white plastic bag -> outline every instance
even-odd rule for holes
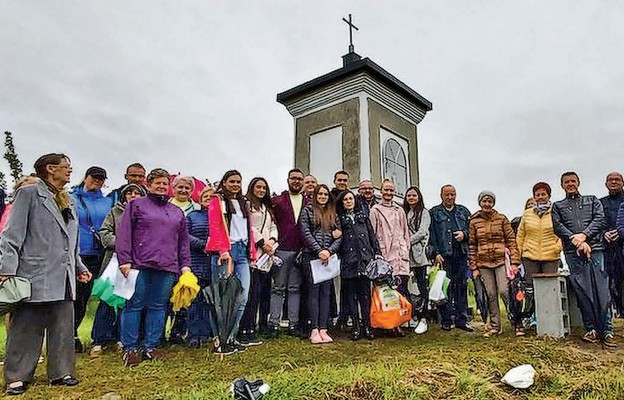
[[[446,298],[443,288],[446,277],[446,271],[439,269],[436,273],[433,282],[429,291],[429,300],[433,302],[438,303],[444,301]]]
[[[505,374],[500,381],[515,388],[521,389],[525,389],[533,385],[534,381],[534,377],[536,372],[532,366],[528,364],[525,364],[518,366],[511,369]]]

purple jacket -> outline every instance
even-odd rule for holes
[[[288,191],[284,191],[279,195],[272,198],[272,206],[276,224],[278,229],[279,243],[279,250],[292,251],[300,251],[304,246],[302,234],[295,220],[293,210]],[[304,197],[303,203],[301,212],[311,201]]]
[[[116,234],[116,248],[119,264],[131,263],[133,269],[151,269],[176,273],[180,273],[181,267],[191,267],[189,237],[185,217],[181,209],[171,203],[162,200],[157,196],[149,194],[145,197],[135,199],[127,205],[122,215]]]

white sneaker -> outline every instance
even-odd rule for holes
[[[428,325],[426,320],[425,318],[421,318],[418,323],[414,331],[417,334],[421,334],[425,333],[428,329]]]

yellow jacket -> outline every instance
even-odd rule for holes
[[[551,214],[552,208],[550,209],[541,217],[531,208],[525,211],[521,219],[516,238],[516,241],[522,258],[526,258],[535,261],[555,261],[560,259],[560,254],[562,250],[562,245],[561,241],[554,233]]]

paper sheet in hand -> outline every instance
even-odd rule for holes
[[[335,254],[330,256],[326,265],[323,265],[320,259],[317,259],[310,261],[313,280],[313,283],[316,284],[324,282],[332,279],[340,275],[340,261],[337,255]]]
[[[268,264],[270,257],[267,253],[262,253],[262,254],[257,261],[256,266],[257,269],[262,271],[267,272],[269,271],[272,264]],[[272,245],[273,252],[274,251],[278,248],[279,244],[277,242]]]
[[[129,273],[126,279],[121,272],[116,275],[114,289],[113,293],[127,300],[130,300],[134,293],[135,287],[139,272],[139,270],[134,269],[130,269]]]

